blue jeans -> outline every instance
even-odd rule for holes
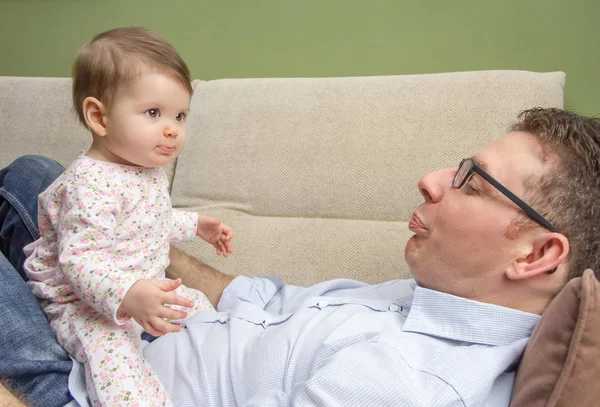
[[[0,171],[0,241],[2,254],[0,254],[0,382],[22,399],[26,405],[50,407],[55,406],[63,406],[72,400],[68,387],[68,379],[73,363],[66,353],[58,344],[55,336],[38,302],[25,282],[25,277],[22,267],[25,257],[22,250],[24,246],[38,238],[39,234],[37,227],[37,197],[65,170],[53,160],[37,156],[25,156],[18,159]]]

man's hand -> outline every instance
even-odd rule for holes
[[[217,256],[222,254],[225,257],[232,253],[232,249],[231,240],[233,236],[232,233],[232,229],[218,220],[207,216],[199,216],[198,219],[197,235],[207,242],[213,245],[216,249]]]
[[[193,302],[172,292],[182,284],[181,279],[173,280],[154,280],[142,279],[133,284],[127,292],[119,308],[119,313],[123,312],[129,315],[139,323],[145,331],[154,336],[161,336],[169,332],[177,332],[181,331],[181,326],[165,321],[164,318],[173,319],[183,319],[188,316],[185,312],[173,309],[164,304],[178,305],[189,308],[193,307]]]

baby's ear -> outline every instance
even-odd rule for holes
[[[106,128],[105,119],[106,109],[103,103],[102,103],[97,99],[93,97],[88,97],[83,100],[82,109],[84,118],[89,129],[96,135],[101,137],[106,135]]]

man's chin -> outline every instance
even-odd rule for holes
[[[413,252],[417,250],[418,247],[416,234],[410,237],[405,246],[405,258],[411,253],[415,253]]]
[[[405,246],[404,258],[407,265],[413,278],[415,274],[412,270],[419,270],[418,264],[423,262],[423,251],[422,242],[417,235],[413,235],[407,242]]]

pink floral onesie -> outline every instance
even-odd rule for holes
[[[39,196],[38,215],[41,238],[24,248],[29,255],[24,267],[34,293],[40,300],[60,343],[71,356],[85,365],[88,392],[94,406],[154,406],[171,405],[165,391],[142,354],[140,337],[142,329],[130,316],[116,313],[129,288],[139,279],[164,279],[169,260],[170,242],[192,239],[196,234],[197,214],[172,209],[166,175],[161,168],[143,168],[98,161],[81,155],[52,185]],[[188,317],[197,311],[214,309],[202,292],[181,285],[175,293],[194,301],[194,309],[188,310]]]

